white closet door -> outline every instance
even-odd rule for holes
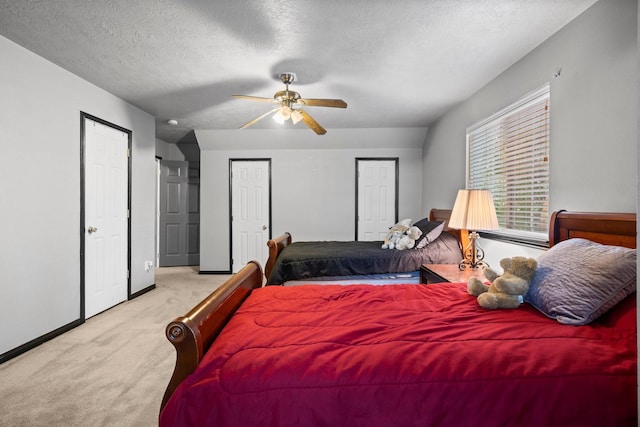
[[[231,186],[232,210],[232,272],[238,272],[248,261],[257,260],[264,266],[268,257],[268,249],[266,244],[269,238],[270,216],[269,202],[270,198],[270,160],[232,160]]]
[[[357,241],[370,241],[383,240],[389,228],[395,224],[397,213],[397,189],[397,159],[366,160],[358,159],[357,164],[358,207],[357,232]]]
[[[128,134],[119,130],[85,118],[85,235],[85,319],[95,315],[127,299],[128,219]]]

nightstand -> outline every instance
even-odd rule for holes
[[[481,267],[475,269],[467,268],[464,270],[460,270],[457,264],[422,264],[420,268],[420,283],[427,284],[444,282],[461,283],[467,283],[470,277],[478,277],[482,282],[487,282],[487,280],[484,276]]]

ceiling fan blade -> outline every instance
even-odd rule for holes
[[[241,126],[241,129],[243,129],[251,126],[265,117],[277,111],[280,107],[273,109],[257,117]]]
[[[347,103],[340,99],[315,99],[303,98],[296,101],[302,103],[307,106],[331,107],[340,108],[347,108]]]
[[[320,135],[324,135],[327,131],[305,111],[303,110],[298,110],[300,113],[305,124],[317,134]]]
[[[232,97],[240,99],[244,99],[254,101],[272,103],[279,102],[272,98],[270,98],[253,96],[243,95],[232,95]]]

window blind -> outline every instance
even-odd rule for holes
[[[489,189],[492,193],[500,227],[498,234],[537,240],[547,239],[549,211],[548,207],[549,185],[549,130],[550,100],[549,85],[530,94],[499,112],[471,126],[467,131],[468,156],[467,189]]]

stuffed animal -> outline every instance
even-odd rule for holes
[[[537,268],[537,262],[534,258],[519,257],[505,258],[499,262],[504,271],[502,275],[497,274],[494,270],[485,267],[483,271],[484,275],[491,283],[488,287],[481,282],[478,278],[473,277],[469,279],[467,288],[469,294],[477,297],[478,304],[482,307],[487,309],[508,308],[517,308],[523,301],[524,297],[529,290],[529,286]]]
[[[387,235],[387,237],[384,242],[382,246],[383,249],[395,249],[397,244],[399,243],[403,236],[402,232],[398,230],[396,230]]]
[[[396,244],[395,246],[397,250],[412,249],[415,245],[415,241],[422,235],[422,231],[416,226],[411,226],[406,230],[404,234]]]
[[[384,249],[395,249],[396,245],[400,240],[411,224],[411,219],[404,219],[396,224],[392,227],[388,231],[383,244],[381,247]]]

